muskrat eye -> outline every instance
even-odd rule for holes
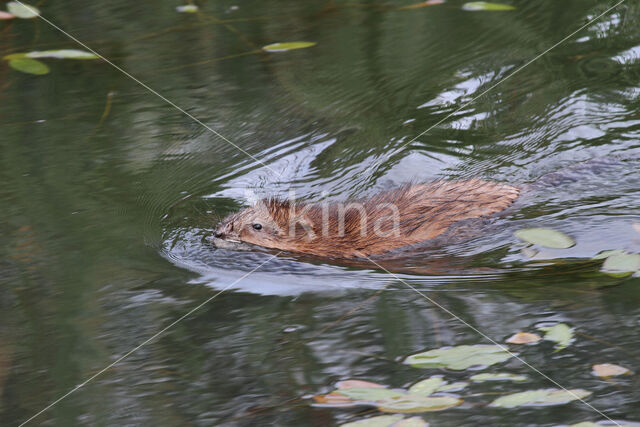
[[[252,226],[255,230],[259,230],[258,231],[262,229],[262,225],[258,223],[254,223]]]

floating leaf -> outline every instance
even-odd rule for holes
[[[348,397],[341,394],[333,393],[329,393],[324,395],[316,395],[312,398],[319,404],[328,406],[339,407],[350,407],[355,406],[356,403]]]
[[[547,248],[558,249],[564,249],[569,248],[575,245],[575,241],[567,235],[561,232],[547,228],[525,228],[515,232],[515,236],[521,240],[532,244],[536,244]]]
[[[617,250],[607,250],[603,251],[591,258],[592,260],[596,260],[608,258],[610,256],[618,254],[624,254],[625,252],[626,251],[619,249],[615,249]]]
[[[405,396],[405,393],[400,392],[384,388],[349,388],[345,389],[340,389],[333,392],[334,393],[341,394],[350,398],[353,400],[362,401],[379,401],[383,399],[390,398],[401,397]]]
[[[596,364],[592,366],[593,372],[594,375],[605,378],[626,374],[630,374],[632,372],[628,369],[614,364],[604,363],[606,364]]]
[[[518,332],[506,340],[507,343],[512,344],[525,344],[534,343],[540,341],[541,337],[537,334],[525,332]]]
[[[412,417],[400,421],[394,424],[393,423],[393,427],[429,427],[429,423],[425,422],[422,418],[418,417]]]
[[[383,416],[378,416],[344,424],[340,427],[388,427],[404,418],[400,415],[381,415]]]
[[[439,387],[436,391],[439,392],[448,392],[461,390],[467,387],[470,384],[467,382],[453,382],[455,383],[445,384]]]
[[[618,273],[624,275],[631,274],[640,270],[640,254],[616,253],[606,258],[602,266],[601,271],[608,273]]]
[[[428,396],[432,394],[441,386],[446,382],[440,377],[433,377],[420,381],[409,388],[408,392],[417,395]]]
[[[12,14],[7,12],[1,11],[0,12],[0,20],[7,20],[15,18],[16,17]]]
[[[29,52],[24,54],[25,57],[30,58],[46,58],[69,59],[85,60],[92,59],[98,59],[98,56],[90,52],[80,50],[70,49],[60,49],[58,50],[36,51]]]
[[[555,347],[557,351],[561,350],[565,348],[570,345],[574,338],[573,334],[573,330],[574,329],[563,323],[561,323],[556,325],[547,327],[543,327],[537,328],[545,333],[544,339],[547,340],[553,341],[557,343]]]
[[[534,258],[537,254],[538,256],[539,251],[530,247],[524,247],[520,251],[522,255],[528,258]]]
[[[18,18],[25,19],[29,19],[34,18],[40,15],[39,11],[36,7],[21,3],[13,1],[6,4],[8,12]]]
[[[416,354],[407,357],[403,363],[411,365],[418,368],[448,368],[454,370],[464,370],[473,366],[488,366],[508,360],[514,355],[499,345],[462,345],[455,347],[445,347]]]
[[[24,58],[9,59],[9,65],[16,70],[29,74],[40,75],[48,74],[50,70],[48,66],[40,61],[34,59]]]
[[[398,10],[407,10],[421,8],[436,5],[443,4],[445,0],[429,0],[427,1],[421,2],[419,3],[406,6],[398,8]]]
[[[268,52],[280,52],[311,47],[317,44],[316,42],[285,42],[283,43],[277,43],[266,45],[262,49]]]
[[[528,379],[526,376],[507,373],[484,373],[471,376],[470,380],[475,382],[496,381],[509,381],[520,382],[525,381]]]
[[[13,53],[15,54],[10,54],[3,57],[2,59],[4,60],[8,60],[24,58],[26,57],[26,54],[24,53]]]
[[[461,9],[468,11],[508,11],[517,9],[513,6],[504,4],[487,2],[481,1],[475,2],[470,2],[463,5]]]
[[[462,404],[462,400],[457,398],[448,396],[438,397],[429,397],[411,394],[386,399],[378,402],[378,409],[383,412],[406,413],[412,413],[442,410]]]
[[[581,389],[564,390],[556,389],[546,389],[542,390],[532,390],[503,396],[493,401],[489,406],[493,407],[512,408],[522,406],[537,406],[558,405],[585,398],[591,394],[591,392]]]
[[[363,380],[344,380],[346,381],[341,381],[336,384],[336,389],[362,388],[387,388],[383,385]]]
[[[198,6],[194,5],[181,5],[183,6],[178,6],[176,7],[176,11],[182,13],[194,13],[198,12],[199,9]]]

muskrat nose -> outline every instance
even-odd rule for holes
[[[214,233],[214,236],[217,238],[221,238],[223,237],[223,233],[221,231],[217,231],[217,229]]]

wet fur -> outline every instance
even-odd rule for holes
[[[368,199],[328,205],[298,202],[275,199],[264,199],[255,206],[229,216],[217,227],[215,242],[219,247],[225,242],[248,243],[274,249],[334,258],[357,258],[381,254],[401,247],[431,240],[441,235],[454,224],[464,220],[483,217],[502,211],[511,205],[521,192],[513,186],[476,179],[462,181],[439,181],[422,184],[411,184],[379,193]],[[350,203],[360,203],[366,213],[366,220],[362,222],[360,210],[348,208]],[[396,229],[391,210],[388,205],[396,205],[398,212],[398,221]],[[251,226],[258,222],[264,227],[259,232]],[[344,219],[343,234],[339,233],[341,226],[341,215]],[[374,231],[375,224],[379,225],[379,234]]]

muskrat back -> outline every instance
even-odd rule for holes
[[[504,210],[512,204],[520,193],[520,189],[514,186],[476,179],[457,181],[439,181],[417,184],[411,184],[379,193],[368,199],[337,203],[319,203],[299,202],[275,199],[263,199],[254,206],[229,216],[220,223],[215,232],[214,244],[221,247],[246,243],[268,248],[334,258],[351,258],[382,254],[401,247],[431,240],[441,235],[455,223],[468,219],[484,217]]]

